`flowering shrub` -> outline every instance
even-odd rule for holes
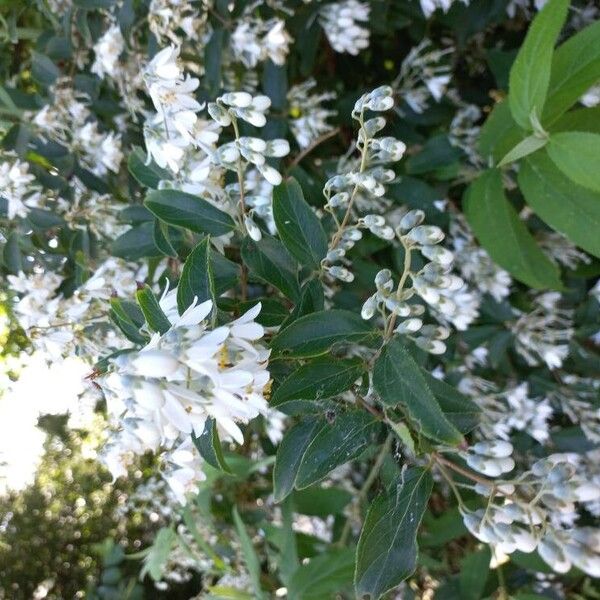
[[[59,587],[51,575],[38,587],[0,582],[0,597],[34,596],[179,597],[178,584],[201,598],[509,598],[596,597],[594,578],[600,578],[600,283],[600,10],[593,0],[257,0],[42,0],[3,9],[0,102],[0,211],[3,294],[12,329],[26,334],[22,352],[3,362],[1,407],[12,457],[21,440],[12,416],[27,404],[30,424],[45,413],[67,414],[74,432],[105,425],[91,452],[111,472],[115,486],[151,470],[112,516],[125,523],[135,514],[156,515],[155,538],[143,549],[104,542],[104,571],[95,585]],[[125,560],[139,560],[139,586]],[[17,537],[9,514],[1,527]],[[46,374],[36,381],[35,364]]]

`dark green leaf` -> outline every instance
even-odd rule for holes
[[[159,256],[162,252],[154,245],[153,223],[149,222],[145,222],[132,228],[117,238],[112,245],[112,255],[129,260],[135,260],[145,257]]]
[[[110,304],[111,308],[109,313],[112,319],[127,338],[132,342],[136,344],[147,344],[148,338],[139,331],[145,320],[141,310],[136,304],[123,301],[117,298],[110,298]]]
[[[401,475],[388,491],[376,498],[369,509],[358,544],[356,558],[355,585],[358,598],[376,599],[400,583],[415,571],[418,551],[416,535],[431,493],[433,481],[429,472],[420,468],[414,468]]]
[[[446,167],[456,162],[461,156],[460,150],[451,144],[446,136],[443,135],[430,138],[425,144],[420,152],[409,158],[406,162],[406,169],[408,174],[419,174],[431,172],[441,168]]]
[[[156,246],[162,253],[173,258],[177,258],[178,255],[171,242],[170,237],[170,231],[180,231],[169,227],[167,224],[159,219],[154,219],[153,239]]]
[[[215,468],[228,473],[232,473],[224,457],[218,432],[215,420],[212,418],[208,418],[205,424],[204,430],[201,435],[197,437],[192,433],[192,439],[202,458],[209,464]]]
[[[428,383],[417,364],[403,345],[399,338],[395,337],[385,346],[375,363],[373,374],[373,385],[383,404],[390,406],[400,406],[423,435],[441,443],[456,445],[462,442],[463,438],[461,434],[444,415]]]
[[[461,599],[468,600],[481,600],[487,580],[489,576],[490,568],[491,554],[490,547],[486,545],[481,549],[475,552],[468,554],[461,562],[461,569],[459,578],[461,595]]]
[[[558,170],[546,154],[542,153],[526,160],[519,170],[518,182],[527,202],[540,218],[553,228],[567,236],[571,241],[595,256],[600,257],[600,194],[591,191],[576,185]]]
[[[336,416],[332,424],[328,423],[315,435],[303,454],[297,474],[295,484],[298,489],[307,487],[322,479],[335,468],[352,460],[358,456],[376,441],[377,436],[381,429],[381,423],[374,418],[371,414],[363,410],[352,410]]]
[[[299,295],[299,287],[297,279],[297,266],[282,244],[274,237],[264,236],[259,242],[255,242],[248,238],[244,239],[241,250],[243,262],[248,266],[251,274],[272,285],[278,289],[290,299],[296,299]]]
[[[469,186],[465,197],[464,206],[465,215],[480,243],[497,263],[508,271],[516,278],[532,287],[540,289],[549,288],[560,289],[562,285],[560,280],[558,267],[542,252],[516,211],[504,194],[501,172],[497,170],[487,170]]]
[[[146,155],[142,149],[138,146],[134,146],[128,160],[128,169],[132,176],[143,186],[154,189],[158,188],[160,181],[172,179],[169,172],[161,168],[152,160],[148,165]]]
[[[273,194],[273,214],[279,235],[282,241],[291,254],[303,264],[315,269],[319,267],[321,261],[326,255],[328,246],[326,235],[318,218],[304,199],[301,187],[295,179],[291,178],[275,188]]]
[[[217,236],[231,232],[235,227],[235,223],[228,214],[218,209],[208,202],[194,195],[175,190],[157,190],[147,193],[145,204],[149,210],[162,220],[171,225],[178,226],[200,233],[206,233]]]
[[[151,288],[147,284],[141,289],[137,290],[136,294],[136,298],[148,325],[152,331],[162,334],[166,333],[170,329],[171,324],[159,304]]]
[[[302,287],[300,299],[281,325],[279,332],[283,331],[293,322],[302,316],[323,310],[324,304],[324,296],[322,284],[319,280],[313,279],[308,282]]]
[[[300,318],[293,322],[283,331],[272,339],[271,348],[275,354],[286,354],[287,356],[301,358],[316,356],[326,353],[334,344],[344,342],[357,343],[376,333],[372,326],[358,315],[349,311],[333,309],[310,314]]]
[[[301,565],[291,578],[288,585],[288,600],[324,600],[328,598],[333,598],[335,593],[341,591],[346,585],[351,584],[354,567],[354,552],[350,549],[340,549],[327,552],[311,559],[305,564]]]
[[[354,382],[361,376],[365,368],[364,363],[359,359],[352,359],[342,360],[329,357],[321,357],[302,366],[291,374],[277,389],[272,398],[272,404],[277,405],[283,402],[296,399],[317,400],[331,397],[349,389]]]
[[[541,120],[549,84],[554,46],[566,17],[569,4],[569,0],[549,0],[533,21],[511,69],[509,80],[509,102],[512,114],[516,122],[523,128],[527,130],[531,129],[531,117],[533,113]]]
[[[214,279],[212,274],[210,256],[212,252],[210,245],[210,237],[206,236],[192,251],[187,258],[184,264],[177,290],[177,302],[179,313],[182,314],[185,310],[191,306],[196,298],[197,305],[208,300],[213,300],[213,310],[216,299],[216,293]]]
[[[280,502],[293,491],[302,458],[308,446],[319,430],[326,424],[322,421],[311,417],[300,422],[286,433],[278,448],[273,474],[273,493],[275,502]]]

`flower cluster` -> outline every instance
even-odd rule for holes
[[[4,160],[0,165],[0,184],[1,194],[7,204],[6,209],[7,215],[10,220],[16,217],[25,217],[29,209],[36,206],[40,200],[40,190],[39,186],[35,184],[35,178],[29,171],[29,164],[20,160],[16,156],[5,155]]]
[[[355,0],[344,0],[344,1],[324,5],[320,11],[320,21],[329,42],[336,52],[356,55],[369,46],[370,30],[357,23],[368,23],[370,10],[368,3]]]
[[[121,429],[107,449],[106,462],[115,477],[126,473],[126,468],[136,455],[162,448],[169,451],[164,458],[166,478],[175,493],[182,499],[194,483],[203,477],[201,462],[191,442],[191,435],[198,437],[202,434],[209,419],[213,419],[221,435],[242,444],[244,440],[239,424],[245,423],[268,410],[264,394],[269,381],[269,373],[266,368],[269,352],[257,342],[264,334],[263,328],[254,321],[261,308],[260,303],[238,319],[227,325],[211,328],[205,323],[213,308],[211,301],[192,305],[179,316],[176,305],[177,290],[170,290],[163,294],[159,304],[172,325],[164,334],[155,333],[141,350],[121,354],[113,360],[114,368],[101,382],[107,396],[110,411]]]

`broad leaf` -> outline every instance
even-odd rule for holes
[[[316,434],[326,424],[321,420],[314,418],[308,418],[300,422],[286,433],[278,447],[275,465],[273,472],[273,493],[275,502],[280,502],[291,493],[295,485],[297,473],[303,456],[308,446]]]
[[[544,147],[548,142],[547,138],[543,138],[532,135],[524,139],[520,142],[506,154],[498,164],[497,166],[500,167],[520,159],[531,154]]]
[[[228,473],[232,473],[224,458],[220,440],[215,420],[212,418],[207,419],[203,433],[197,437],[192,434],[192,439],[201,456],[209,464],[215,468]]]
[[[426,469],[414,468],[405,473],[384,493],[375,499],[368,512],[359,540],[356,556],[355,585],[358,598],[378,599],[386,592],[399,584],[415,571],[418,551],[416,540],[417,531],[426,508],[433,484],[432,477]]]
[[[111,307],[109,314],[111,318],[127,338],[132,342],[136,344],[144,344],[148,342],[148,337],[140,332],[140,329],[143,325],[145,320],[142,312],[136,303],[124,301],[118,298],[111,298],[109,302]]]
[[[361,376],[365,368],[364,363],[359,359],[340,360],[329,357],[323,357],[302,366],[291,374],[277,389],[272,398],[271,405],[277,405],[286,401],[298,399],[317,400],[331,397],[349,389],[354,382]]]
[[[559,276],[559,269],[541,250],[531,235],[515,209],[505,196],[500,171],[494,169],[486,171],[468,187],[463,205],[466,217],[480,243],[497,263],[508,271],[516,278],[532,287],[540,289],[549,288],[560,289],[562,285]]]
[[[287,596],[288,600],[322,600],[333,597],[336,592],[340,592],[342,588],[352,583],[352,579],[354,568],[354,552],[350,549],[339,549],[324,553],[312,558],[306,563],[300,566],[292,576],[288,585]]]
[[[447,420],[458,429],[461,433],[465,434],[471,431],[479,424],[481,413],[481,409],[472,401],[466,397],[453,387],[444,381],[433,376],[423,368],[421,371],[427,383],[430,388]]]
[[[141,289],[137,290],[136,294],[136,298],[148,325],[152,331],[162,334],[166,333],[171,328],[171,323],[165,315],[151,288],[147,284]]]
[[[244,238],[241,251],[243,260],[249,269],[251,274],[274,286],[290,299],[295,300],[300,293],[297,277],[297,266],[284,247],[276,238],[265,236],[257,243],[248,238]]]
[[[334,344],[342,342],[349,343],[357,343],[376,333],[371,326],[358,315],[349,311],[333,309],[309,314],[293,322],[283,331],[272,339],[271,348],[275,354],[284,354],[289,357],[304,358],[321,355],[327,352]]]
[[[600,194],[576,185],[558,170],[546,154],[542,153],[525,160],[519,171],[518,182],[527,202],[540,218],[553,228],[567,236],[571,241],[593,255],[600,257]]]
[[[596,21],[574,35],[561,45],[556,51],[553,58],[551,75],[542,122],[546,125],[551,124],[572,105],[576,103],[585,92],[600,79],[600,21]]]
[[[389,343],[385,345],[375,363],[373,374],[373,385],[382,403],[388,406],[401,407],[423,435],[438,442],[456,446],[463,441],[462,435],[445,416],[430,387],[419,367],[402,343],[399,338],[395,336]]]
[[[336,416],[332,424],[328,423],[315,435],[303,454],[297,474],[295,484],[298,489],[307,487],[322,479],[335,468],[357,457],[370,446],[374,444],[381,429],[381,423],[374,418],[371,414],[361,409],[349,411]]]
[[[291,254],[302,264],[315,269],[319,267],[321,261],[326,255],[328,246],[326,235],[318,218],[304,199],[302,189],[296,180],[292,178],[275,187],[273,194],[273,215],[280,238]]]
[[[181,233],[180,230],[171,227],[161,220],[156,218],[154,221],[153,238],[156,246],[163,254],[175,258],[179,257],[176,251],[171,242],[169,230]]]
[[[600,134],[584,132],[559,132],[551,136],[547,149],[548,154],[557,167],[570,179],[580,185],[596,192],[600,192]]]
[[[480,600],[483,596],[485,587],[490,571],[491,552],[490,547],[486,545],[481,549],[475,552],[468,554],[461,562],[461,569],[459,577],[460,593],[461,600]]]
[[[213,311],[215,308],[214,303],[216,299],[215,283],[212,273],[210,257],[211,253],[210,242],[209,236],[207,236],[195,247],[187,258],[185,262],[177,289],[177,302],[179,313],[182,314],[186,309],[190,307],[196,297],[198,305],[207,300],[213,300]]]
[[[549,0],[533,21],[511,69],[509,80],[509,102],[512,114],[517,123],[526,130],[531,130],[531,117],[534,113],[540,119],[542,115],[550,79],[553,51],[556,41],[566,17],[569,4],[569,0]]]
[[[235,224],[231,217],[202,198],[176,190],[155,190],[148,193],[145,200],[146,207],[159,218],[168,224],[185,228],[198,233],[206,233],[217,236],[223,235],[235,230]]]
[[[142,185],[149,188],[157,189],[161,181],[166,180],[170,180],[171,176],[167,170],[161,168],[153,161],[148,162],[145,152],[138,146],[134,146],[128,158],[128,169],[132,176]]]
[[[524,134],[512,117],[508,101],[505,100],[495,105],[492,111],[481,129],[478,141],[478,147],[482,155],[486,161],[491,157],[495,163],[499,161],[513,148],[522,140]]]
[[[111,245],[112,255],[129,260],[135,260],[145,257],[160,256],[161,252],[154,243],[153,226],[153,222],[145,222],[131,228],[120,236]]]
[[[321,282],[316,279],[312,279],[302,287],[300,298],[297,303],[282,324],[279,331],[281,332],[293,322],[302,316],[323,310],[324,306],[324,297],[323,288]]]

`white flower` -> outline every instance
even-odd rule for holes
[[[107,75],[110,77],[115,77],[119,64],[119,58],[125,47],[125,43],[119,26],[115,23],[106,31],[94,46],[95,60],[91,68],[92,72],[103,78]]]
[[[357,55],[362,50],[369,46],[369,30],[360,26],[358,22],[368,22],[370,9],[368,3],[355,0],[347,0],[325,5],[320,9],[320,22],[332,47],[336,52]]]

